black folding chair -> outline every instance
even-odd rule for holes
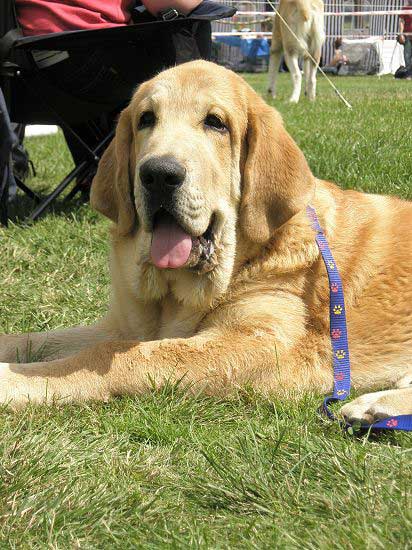
[[[0,89],[3,93],[11,122],[26,124],[56,124],[62,128],[75,160],[75,167],[47,197],[39,197],[19,179],[15,177],[16,185],[37,203],[28,220],[35,220],[73,181],[77,182],[67,197],[73,197],[82,187],[82,181],[90,179],[105,148],[113,137],[115,117],[128,102],[137,84],[153,76],[162,69],[184,62],[199,58],[209,59],[211,50],[211,21],[232,16],[236,9],[206,0],[187,17],[180,16],[173,10],[169,10],[162,19],[156,19],[148,13],[134,10],[133,25],[95,30],[72,31],[24,38],[18,28],[13,0],[1,0],[0,13],[0,37]],[[11,163],[4,160],[10,153],[14,137],[6,134],[10,129],[6,123],[2,124],[2,110],[0,102],[0,223],[7,225],[8,215],[8,187],[13,177],[10,167]],[[95,76],[89,75],[89,66],[100,67]],[[51,66],[49,56],[58,60]]]

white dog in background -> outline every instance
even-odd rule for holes
[[[304,59],[305,93],[309,100],[314,100],[316,93],[316,72],[320,59],[322,45],[325,39],[324,28],[324,5],[322,0],[279,0],[278,13],[274,16],[269,71],[269,92],[274,99],[276,95],[276,83],[280,66],[282,53],[284,53],[286,63],[291,74],[293,85],[293,91],[289,101],[296,104],[300,97],[302,77],[298,62],[300,57]],[[283,22],[283,18],[298,39],[298,41]],[[307,55],[308,51],[311,57]]]

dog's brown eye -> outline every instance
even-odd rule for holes
[[[208,115],[207,115],[204,121],[205,126],[221,132],[227,131],[227,128],[223,122],[215,115],[210,114]]]
[[[151,111],[145,111],[147,112],[143,112],[139,120],[138,127],[139,130],[142,129],[153,126],[155,123],[156,119],[155,114]]]

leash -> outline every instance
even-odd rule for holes
[[[329,282],[330,310],[330,336],[333,355],[333,367],[334,379],[333,394],[325,398],[320,410],[330,419],[338,422],[346,429],[354,429],[351,425],[337,418],[331,410],[330,405],[336,402],[345,400],[349,397],[351,388],[350,361],[343,287],[338,268],[328,244],[326,237],[317,217],[315,209],[311,206],[307,206],[306,212],[315,233],[315,238],[327,272]],[[401,415],[383,419],[372,424],[362,424],[358,427],[363,430],[393,430],[412,431],[412,415]]]

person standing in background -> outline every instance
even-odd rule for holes
[[[405,0],[405,5],[403,9],[404,10],[410,11],[410,13],[400,15],[399,24],[399,35],[398,40],[400,44],[403,44],[404,48],[404,53],[405,65],[407,72],[407,79],[410,80],[412,79],[412,0]]]

